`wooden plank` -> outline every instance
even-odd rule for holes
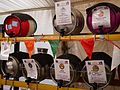
[[[34,90],[38,89],[39,90],[56,90],[57,88],[58,87],[50,85],[44,84],[40,84],[30,83],[28,84],[22,81],[18,81],[8,80],[0,79],[0,85],[8,85],[16,87],[20,87],[29,88]],[[85,90],[87,89],[73,88],[69,88],[69,90]],[[63,88],[59,88],[59,90],[68,90],[68,88],[62,87]]]

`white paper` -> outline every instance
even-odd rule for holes
[[[92,21],[93,29],[96,29],[100,26],[107,27],[111,27],[110,20],[110,11],[109,7],[105,6],[100,6],[98,7],[94,9],[93,8],[92,15]]]
[[[1,42],[1,47],[0,60],[8,60],[9,55],[11,48],[11,42],[4,41],[6,42]]]
[[[67,59],[56,59],[54,60],[55,72],[55,78],[58,80],[70,81],[70,73],[69,60]]]
[[[7,27],[8,30],[11,30],[12,29],[12,25],[10,23]]]
[[[113,54],[112,59],[111,71],[115,68],[120,64],[120,49],[118,47],[114,46]]]
[[[37,79],[38,74],[37,71],[36,63],[34,59],[23,59],[23,63],[25,66],[25,68],[27,72],[27,77],[31,77],[32,78]]]
[[[17,27],[18,26],[18,22],[16,21],[12,21],[12,26]]]
[[[102,60],[94,60],[90,61],[86,61],[87,72],[88,76],[89,83],[106,83],[107,82],[105,68],[104,61]]]
[[[55,2],[55,9],[56,17],[56,21],[57,25],[61,25],[70,24],[72,23],[71,16],[71,5],[70,0],[64,0],[66,1]]]

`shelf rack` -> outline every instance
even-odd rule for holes
[[[36,42],[43,41],[53,40],[57,40],[72,41],[77,41],[81,39],[86,39],[91,38],[100,39],[115,40],[120,40],[120,33],[112,34],[97,35],[94,35],[89,33],[87,34],[75,35],[63,36],[63,37],[59,35],[55,34],[57,35],[51,35],[53,34],[49,35],[36,35],[29,37],[15,37],[11,38],[7,37],[0,38],[0,41],[9,41],[18,42],[22,42],[28,40],[32,40]]]
[[[15,37],[11,38],[7,37],[0,37],[0,41],[8,41],[17,42],[30,41],[32,40],[36,42],[42,41],[55,40],[71,41],[77,41],[81,39],[86,39],[91,38],[100,39],[104,40],[102,39],[113,40],[120,40],[120,33],[110,34],[98,35],[94,35],[90,33],[86,33],[88,34],[73,35],[65,36],[62,37],[62,36],[55,34],[57,35],[53,34],[55,35],[50,34],[52,35],[36,35],[29,37]],[[8,85],[16,87],[20,87],[29,88],[35,90],[36,87],[38,90],[51,90],[49,89],[56,90],[68,90],[68,89],[68,88],[62,87],[62,88],[57,89],[57,88],[56,86],[41,84],[29,83],[29,85],[26,83],[22,81],[6,80],[1,78],[3,77],[0,75],[0,85]],[[86,90],[87,89],[73,88],[69,88],[69,89],[69,90]]]
[[[73,88],[62,87],[57,89],[57,87],[52,85],[41,84],[29,83],[29,86],[26,82],[20,81],[10,80],[6,80],[1,78],[1,74],[0,76],[0,85],[8,85],[12,86],[17,87],[29,88],[33,90],[85,90],[87,89]]]

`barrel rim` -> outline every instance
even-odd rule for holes
[[[114,7],[116,11],[120,12],[118,11],[120,10],[119,7],[111,3],[107,2],[102,2],[100,3],[94,4],[94,5],[86,9],[86,12],[88,12],[87,15],[89,12],[90,11],[91,13],[91,10],[99,6],[107,6],[111,8]],[[119,10],[116,10],[117,9]]]
[[[16,57],[12,56],[9,56],[9,59],[10,57],[13,61],[15,58],[15,60],[18,65],[18,69],[16,73],[12,74],[10,74],[10,77],[15,77],[13,78],[18,77],[19,77],[19,74],[18,73],[20,69],[19,65],[19,61]],[[5,72],[5,68],[4,70],[2,66],[5,64],[6,64],[7,60],[6,62],[2,61],[1,62],[1,67],[0,68],[3,74],[3,75],[7,75],[6,70]],[[4,63],[4,64],[3,65],[3,63]]]

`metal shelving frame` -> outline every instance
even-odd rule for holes
[[[64,36],[63,37],[59,35],[54,35],[56,34],[52,35],[36,35],[29,37],[14,37],[12,38],[8,37],[4,37],[0,38],[0,41],[7,41],[18,42],[22,42],[28,40],[32,41],[30,40],[32,40],[36,42],[43,41],[53,40],[57,40],[72,41],[77,41],[81,39],[86,39],[91,38],[100,39],[104,40],[102,39],[113,40],[120,40],[120,33],[110,34],[98,35],[94,35],[89,33],[88,35],[88,33],[86,34],[76,35],[72,36],[74,35]],[[0,85],[8,85],[16,87],[19,87],[30,88],[34,90],[37,88],[37,90],[51,90],[49,89],[53,90],[57,90],[57,87],[56,86],[41,84],[29,83],[29,85],[25,82],[21,81],[7,80],[3,79],[1,75],[0,76]],[[59,88],[58,90],[85,90],[87,89],[73,88],[69,88],[69,89],[65,87],[61,87],[63,88]]]

